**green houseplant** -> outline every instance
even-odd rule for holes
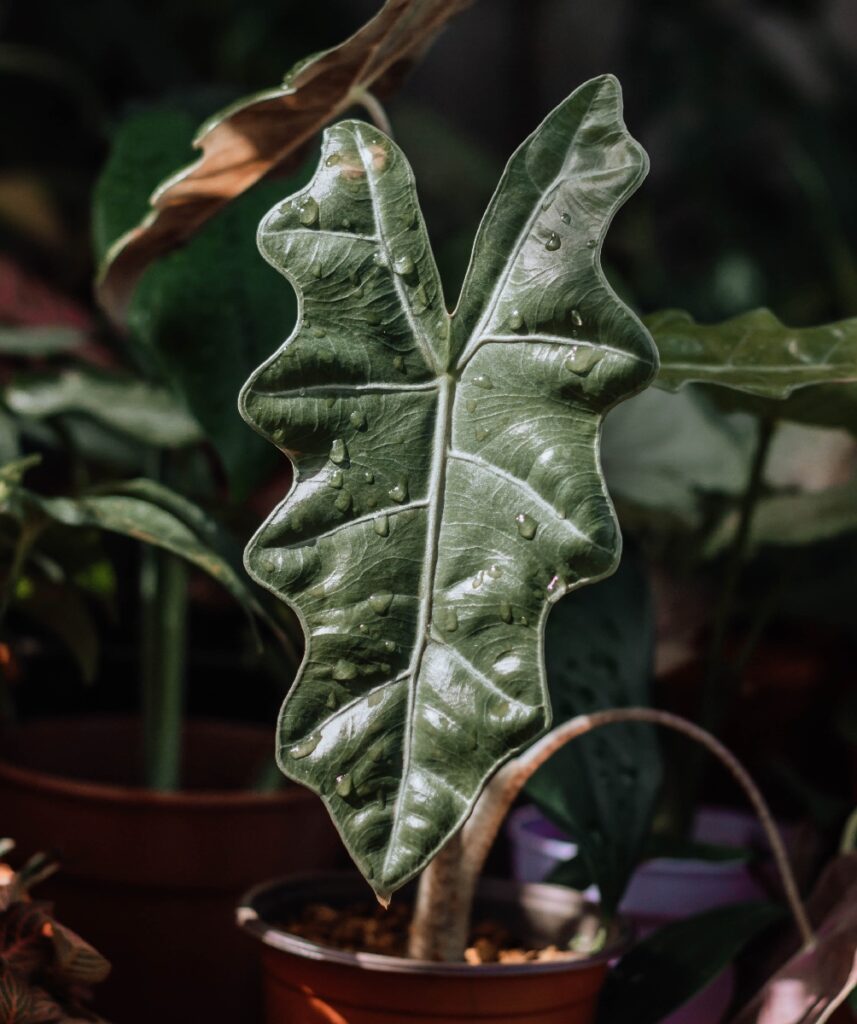
[[[480,1004],[459,975],[477,874],[506,810],[528,777],[558,746],[598,725],[637,719],[688,731],[728,763],[770,820],[748,778],[717,742],[689,724],[648,709],[597,712],[572,719],[534,744],[550,723],[542,654],[542,629],[551,604],[566,592],[612,571],[618,554],[618,535],[597,459],[601,417],[613,404],[649,383],[657,367],[656,353],[643,326],[612,293],[600,269],[599,252],[609,220],[646,173],[647,158],[622,125],[619,84],[610,76],[588,82],[557,108],[513,156],[483,220],[456,313],[447,313],[405,157],[385,134],[361,122],[342,122],[327,131],[317,173],[306,188],[272,210],[259,227],[260,250],[299,292],[299,325],[291,337],[251,378],[240,397],[244,418],[290,456],[296,468],[293,489],[249,544],[245,561],[253,577],[294,604],[307,634],[307,654],[279,721],[278,760],[284,772],[322,796],[352,857],[383,903],[419,873],[409,952],[419,960],[453,962],[446,979],[457,999]],[[349,1020],[368,1020],[380,1010],[411,1016],[416,997],[400,989],[388,1004],[354,982],[293,966],[297,947],[271,925],[288,896],[263,889],[252,895],[241,919],[271,946],[287,951],[280,968],[271,952],[270,1019],[314,1020],[299,978],[330,1010],[363,999]],[[564,1010],[590,1020],[606,952],[566,965]],[[537,997],[529,992],[531,1020],[549,1020]],[[505,1019],[502,1006],[481,1004],[489,1019]],[[811,935],[802,911],[795,905],[805,941]]]

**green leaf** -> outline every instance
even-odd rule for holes
[[[605,422],[602,447],[602,462],[610,493],[635,507],[666,512],[689,527],[699,525],[703,516],[703,498],[710,494],[738,495],[745,489],[756,431],[752,420],[743,416],[725,416],[717,411],[707,396],[692,388],[672,395],[651,387],[616,409]]]
[[[763,546],[790,547],[806,545],[830,539],[857,530],[857,481],[853,480],[841,485],[815,492],[776,494],[762,499],[755,506],[750,529],[749,545],[751,551]],[[732,513],[724,519],[706,544],[705,553],[709,558],[719,554],[731,544],[737,527],[737,513]]]
[[[752,939],[785,917],[785,911],[773,903],[745,903],[718,908],[663,927],[637,944],[609,974],[598,1007],[597,1024],[618,1024],[629,1020],[637,1024],[655,1024],[682,1005],[718,976]]]
[[[655,384],[670,391],[692,382],[734,392],[725,399],[730,407],[794,421],[825,426],[840,426],[857,433],[857,318],[810,328],[788,328],[768,309],[760,308],[715,325],[697,324],[689,314],[672,309],[645,318],[660,353],[660,370]]]
[[[36,503],[41,512],[55,521],[67,526],[96,528],[120,534],[168,551],[184,559],[214,578],[231,594],[252,620],[258,609],[258,603],[244,580],[225,557],[212,546],[210,535],[200,519],[205,514],[190,503],[151,481],[134,481],[109,493],[92,494],[78,498],[40,498],[30,493],[29,500]],[[161,501],[154,499],[155,490]]]
[[[146,272],[136,291],[127,317],[133,341],[160,369],[168,383],[182,398],[218,451],[236,496],[241,497],[270,474],[277,461],[268,446],[249,434],[235,412],[235,395],[255,365],[281,342],[295,322],[296,308],[294,297],[259,259],[254,245],[258,221],[284,189],[283,182],[262,184],[240,197],[208,224],[187,246],[158,261]],[[308,176],[306,172],[297,177],[301,185]]]
[[[662,769],[658,743],[651,727],[629,723],[602,730],[559,749],[528,783],[526,791],[550,819],[577,842],[581,865],[600,888],[602,907],[610,914],[617,909],[630,877],[641,859],[661,781]],[[571,594],[559,603],[548,620],[545,638],[545,664],[555,722],[607,707],[648,705],[653,652],[654,626],[648,583],[640,567],[627,554],[615,575],[594,588]]]
[[[280,715],[279,756],[283,772],[322,795],[354,859],[379,894],[388,894],[420,871],[468,815],[483,785],[502,762],[531,743],[551,721],[542,656],[542,632],[548,609],[565,591],[610,573],[619,555],[617,529],[598,465],[598,442],[603,411],[650,380],[656,360],[646,331],[610,290],[599,267],[600,245],[612,215],[643,179],[648,162],[621,120],[621,93],[615,78],[588,82],[557,108],[513,156],[481,225],[457,312],[447,313],[408,163],[393,142],[363,122],[343,122],[326,131],[320,167],[308,188],[272,210],[259,229],[260,249],[300,292],[300,326],[251,378],[240,398],[246,419],[290,455],[296,467],[294,488],[249,545],[246,558],[252,576],[298,608],[308,638],[305,662]]]
[[[86,341],[86,333],[76,328],[60,326],[18,326],[14,327],[0,327],[0,354],[7,356],[17,356],[31,358],[59,355],[71,351]]]
[[[76,413],[86,415],[100,424],[142,443],[158,447],[179,448],[202,440],[202,434],[197,423],[168,391],[136,378],[73,368],[59,373],[16,377],[13,383],[6,388],[3,397],[9,408],[19,415],[38,419]]]
[[[99,652],[99,641],[97,629],[85,600],[73,587],[60,585],[29,577],[22,577],[17,583],[15,605],[32,620],[59,640],[73,657],[83,680],[87,683],[93,682],[98,668]]]
[[[342,115],[370,89],[388,91],[399,82],[406,67],[421,55],[447,20],[469,4],[471,0],[387,0],[376,15],[340,45],[302,60],[287,73],[281,86],[239,100],[205,121],[192,141],[201,154],[194,163],[177,171],[180,160],[163,168],[163,173],[174,172],[152,194],[150,209],[136,226],[126,225],[122,237],[111,222],[110,248],[105,254],[98,281],[99,300],[114,319],[122,322],[137,281],[153,260],[185,242],[226,205],[275,169],[281,174],[294,170],[306,154],[307,144],[324,125]],[[96,217],[96,237],[104,236]]]

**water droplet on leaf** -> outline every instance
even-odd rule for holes
[[[561,240],[556,232],[551,232],[545,244],[545,249],[549,251],[555,251],[559,249],[561,245]]]
[[[334,502],[334,506],[338,511],[343,513],[348,512],[351,507],[352,501],[352,496],[350,492],[344,489],[337,497]]]
[[[343,439],[338,438],[333,440],[329,455],[330,460],[337,464],[343,464],[346,460],[348,456],[346,445]]]
[[[569,354],[566,358],[564,365],[566,369],[580,376],[586,376],[601,359],[601,353],[592,346],[584,345],[572,345]]]
[[[483,427],[477,427],[475,431],[475,437],[477,442],[481,442],[486,440],[490,436],[490,432],[487,428]]]
[[[452,608],[447,608],[443,614],[442,623],[443,628],[448,632],[453,632],[457,630],[459,625],[459,621],[456,611]]]
[[[354,428],[358,430],[361,430],[365,428],[367,423],[365,415],[360,410],[353,410],[349,417],[349,421]]]
[[[475,386],[487,390],[493,389],[493,380],[485,374],[477,374],[472,378],[471,383]]]
[[[521,329],[524,325],[524,317],[518,309],[513,309],[510,314],[508,320],[508,324],[511,330],[515,331]]]
[[[345,659],[339,659],[336,663],[333,669],[333,678],[339,681],[349,681],[357,677],[358,671],[357,666],[353,663]]]
[[[314,226],[318,223],[319,215],[319,206],[315,199],[310,196],[304,197],[299,208],[299,219],[301,224],[308,227]]]
[[[503,622],[507,623],[511,623],[513,619],[512,609],[509,603],[505,602],[501,602],[499,609],[500,616]]]
[[[388,493],[391,498],[398,503],[404,502],[408,496],[407,480],[403,478],[389,489]]]
[[[583,325],[583,320],[579,310],[574,307],[570,312],[571,319],[574,325],[579,327]]]
[[[345,773],[336,777],[336,793],[343,799],[347,798],[352,793],[352,777],[350,773]]]
[[[396,355],[393,359],[393,364],[394,368],[400,371],[404,370],[404,360],[402,356]]]
[[[372,610],[379,615],[385,615],[389,610],[392,603],[393,597],[392,593],[385,591],[380,591],[370,595],[368,602]]]
[[[329,478],[328,482],[330,486],[336,489],[340,489],[343,487],[344,479],[343,473],[339,470],[335,470]]]
[[[321,733],[313,733],[289,749],[289,754],[293,759],[298,760],[310,755],[317,747],[321,740]]]
[[[407,276],[413,273],[415,268],[413,260],[408,254],[401,254],[394,258],[393,267],[394,272],[400,276]]]
[[[517,525],[518,532],[521,537],[528,540],[532,540],[535,536],[537,530],[538,524],[531,516],[526,513],[520,513],[515,516],[515,521]]]
[[[568,212],[563,212],[561,217],[562,222],[567,225],[571,223],[571,217]]]
[[[317,278],[321,278],[322,274],[322,266],[320,262],[316,261],[311,265],[311,272],[313,277]]]

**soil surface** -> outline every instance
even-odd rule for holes
[[[314,943],[344,951],[371,953],[403,958],[407,956],[408,932],[413,908],[404,902],[394,902],[387,911],[367,901],[336,908],[328,904],[316,903],[306,905],[299,914],[278,923],[284,930]],[[541,948],[529,948],[498,921],[482,920],[473,927],[465,957],[467,962],[475,965],[490,963],[517,963],[579,958],[584,954],[552,945]]]

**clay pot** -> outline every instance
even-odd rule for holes
[[[373,954],[350,953],[323,947],[290,934],[275,924],[309,899],[337,906],[367,898],[366,883],[352,875],[330,874],[276,881],[250,890],[237,911],[240,926],[262,943],[267,1024],[469,1024],[473,1021],[490,1024],[591,1024],[610,960],[619,954],[629,938],[621,925],[600,954],[582,960],[500,965],[439,964]],[[501,920],[534,944],[566,944],[585,905],[582,896],[562,887],[486,881],[481,884],[476,911]]]
[[[96,1009],[120,1024],[185,1024],[189,1021],[252,1021],[259,989],[255,954],[233,925],[234,903],[247,886],[267,875],[342,864],[341,844],[320,801],[310,792],[293,786],[269,795],[245,790],[274,749],[270,731],[251,726],[198,722],[187,724],[184,738],[187,791],[160,793],[132,786],[139,762],[139,730],[132,719],[88,718],[28,723],[0,744],[0,833],[14,837],[21,856],[40,850],[56,851],[63,870],[39,888],[39,897],[55,900],[59,919],[91,941],[114,964],[111,976],[99,990]]]

